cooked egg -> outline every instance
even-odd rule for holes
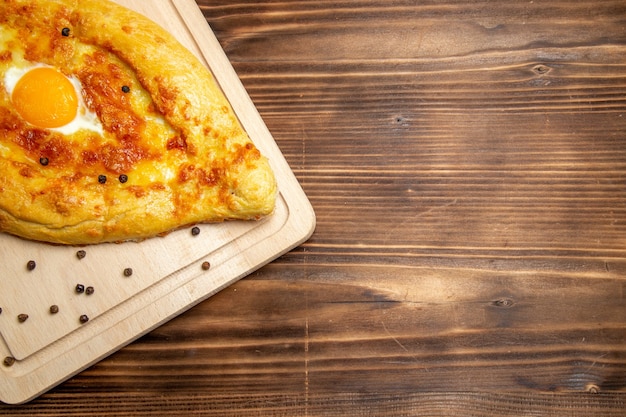
[[[53,67],[41,64],[37,64],[23,68],[11,67],[5,72],[4,83],[5,87],[10,96],[14,108],[25,121],[34,126],[55,131],[68,135],[84,129],[103,134],[103,128],[96,114],[86,107],[81,91],[82,87],[80,81],[72,76],[68,77]]]

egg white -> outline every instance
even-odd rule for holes
[[[78,109],[75,118],[70,122],[63,126],[56,128],[47,128],[46,130],[56,131],[66,135],[71,135],[82,129],[92,131],[97,133],[103,135],[103,128],[97,114],[88,109],[84,101],[82,93],[82,86],[79,80],[75,76],[66,77],[75,89],[78,100]],[[40,67],[51,67],[43,64],[33,64],[22,67],[11,67],[6,71],[4,79],[4,84],[9,96],[12,95],[14,88],[21,77],[31,70]]]

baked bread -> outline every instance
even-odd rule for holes
[[[236,219],[251,220],[272,214],[278,187],[269,163],[248,137],[211,73],[187,50],[166,31],[144,16],[107,0],[0,0],[0,230],[28,239],[53,243],[77,245],[145,239],[193,224]]]

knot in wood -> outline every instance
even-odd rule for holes
[[[513,306],[514,302],[512,299],[508,298],[501,298],[501,299],[494,300],[492,304],[496,307],[503,308],[509,308]]]
[[[551,71],[551,68],[547,66],[542,64],[537,64],[539,65],[535,65],[532,70],[537,74],[539,75],[543,75],[546,74]]]
[[[408,120],[406,117],[399,115],[393,118],[394,123],[396,126],[400,126],[404,127],[408,126]]]

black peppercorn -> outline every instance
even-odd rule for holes
[[[84,250],[80,250],[76,252],[76,255],[78,259],[84,259],[86,256],[86,251]]]
[[[191,229],[191,234],[194,236],[196,236],[200,234],[200,228],[196,226]]]
[[[80,323],[82,323],[83,324],[88,322],[89,321],[89,317],[86,315],[81,315],[79,318]]]
[[[107,180],[107,177],[104,175],[99,175],[98,178],[98,182],[101,184],[105,184]]]
[[[20,323],[24,323],[30,317],[26,314],[19,314],[17,317],[17,318]]]
[[[129,277],[132,276],[133,272],[132,268],[125,268],[123,272],[123,273],[125,277]]]
[[[130,87],[126,85],[124,85],[123,87],[122,85],[121,91],[125,93],[129,93],[130,91]]]
[[[124,174],[121,174],[119,177],[120,184],[121,183],[126,183],[128,180],[128,176]]]
[[[90,295],[94,294],[95,290],[93,286],[88,286],[85,290],[86,295]]]
[[[85,289],[84,285],[80,284],[77,284],[75,288],[76,293],[78,293],[80,294],[84,292],[85,290]]]
[[[45,157],[41,157],[39,161],[42,166],[47,166],[49,163],[49,159]]]
[[[10,367],[14,365],[16,361],[16,359],[12,357],[8,356],[4,359],[3,363],[5,366]]]
[[[211,265],[210,264],[208,261],[204,261],[206,262],[203,262],[201,266],[203,270],[207,271],[208,270],[209,270]]]
[[[66,27],[64,27],[61,32],[62,36],[67,37],[70,35],[70,29]]]
[[[26,266],[27,270],[31,271],[35,269],[36,267],[36,262],[33,260],[29,260]]]
[[[59,311],[59,307],[57,305],[54,305],[50,306],[49,310],[51,314],[57,314]]]

